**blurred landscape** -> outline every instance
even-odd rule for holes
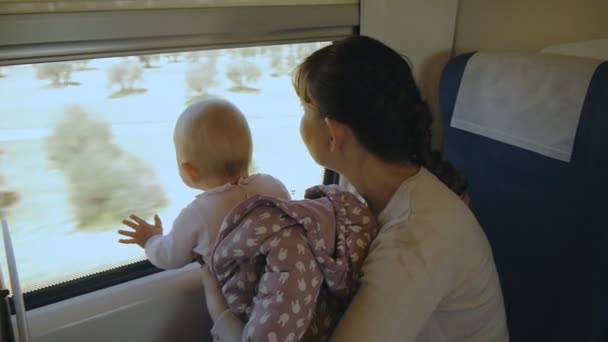
[[[22,286],[28,290],[136,261],[145,257],[142,248],[117,244],[120,219],[132,212],[147,217],[159,212],[166,232],[180,209],[191,201],[198,192],[183,185],[177,172],[172,135],[175,121],[186,105],[205,95],[221,96],[234,102],[248,118],[254,140],[254,163],[256,171],[271,174],[284,182],[295,198],[302,198],[305,188],[322,182],[322,169],[311,159],[299,137],[299,122],[303,111],[291,85],[291,71],[299,61],[326,44],[322,43],[302,44],[111,58],[4,67],[0,69],[0,216],[6,217],[10,225]],[[7,277],[6,265],[2,254],[2,272]]]

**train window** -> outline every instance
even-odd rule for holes
[[[26,292],[143,260],[143,249],[117,243],[120,220],[131,212],[149,217],[158,211],[167,230],[178,212],[197,193],[182,184],[177,172],[172,137],[175,120],[187,104],[204,95],[217,95],[233,101],[247,115],[254,141],[254,171],[268,173],[282,180],[295,198],[302,198],[304,189],[323,180],[323,171],[310,157],[300,139],[298,129],[301,112],[298,99],[291,87],[290,70],[304,57],[327,43],[306,43],[167,53],[7,66],[0,68],[0,152],[0,207],[10,221],[22,286]]]

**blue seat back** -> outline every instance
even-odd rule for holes
[[[608,62],[601,63],[593,75],[584,103],[570,163],[549,158],[539,154],[451,127],[450,124],[464,70],[473,53],[454,57],[444,69],[440,85],[440,98],[443,115],[445,157],[468,178],[470,185],[471,206],[485,231],[493,249],[503,291],[510,333],[512,341],[608,341]]]

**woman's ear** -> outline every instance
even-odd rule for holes
[[[347,127],[343,124],[330,118],[325,118],[324,120],[328,128],[329,136],[329,144],[330,144],[329,148],[331,152],[341,149],[344,143],[347,133]]]
[[[183,171],[188,177],[191,181],[191,182],[195,184],[199,182],[201,180],[201,176],[199,171],[195,166],[188,162],[182,162],[180,165]]]

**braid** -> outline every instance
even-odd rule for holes
[[[431,165],[431,140],[432,134],[431,130],[432,118],[430,111],[427,105],[424,101],[420,101],[417,105],[414,106],[414,111],[412,116],[411,125],[415,131],[411,138],[413,138],[414,154],[412,160],[422,166],[429,168]]]
[[[431,152],[431,162],[427,168],[441,181],[453,191],[461,197],[467,193],[468,187],[468,182],[449,161],[444,160],[440,151],[435,150]]]
[[[425,167],[431,172],[442,182],[458,195],[462,196],[466,193],[468,185],[467,181],[450,162],[444,160],[441,152],[437,150],[433,150],[431,141],[432,137],[432,133],[431,129],[432,119],[429,109],[425,102],[421,102],[416,106],[415,121],[417,123],[415,136],[416,142],[416,154],[412,160]]]

